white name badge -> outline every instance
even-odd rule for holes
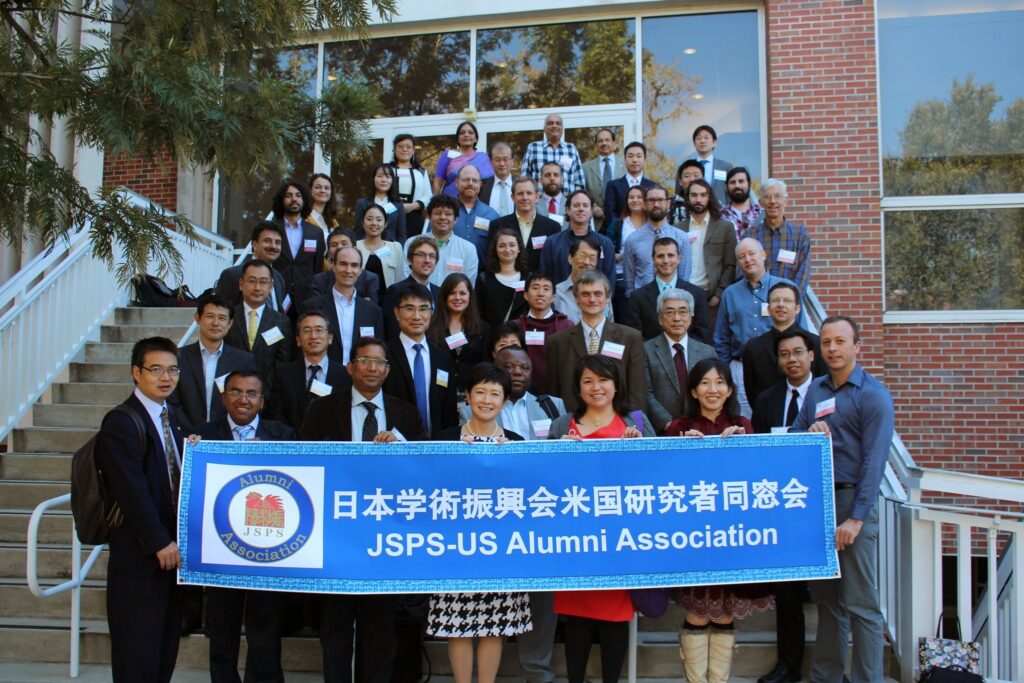
[[[378,257],[382,261],[390,256],[392,254],[390,245],[385,247],[373,253]]]
[[[782,434],[789,434],[789,428],[784,426],[777,427],[771,427],[771,434],[775,435]]]
[[[690,242],[694,242],[697,240],[698,236],[696,233],[688,233],[688,238]]]
[[[516,292],[523,292],[525,289],[525,280],[521,280],[513,283],[513,287]]]
[[[446,264],[446,268],[450,271],[457,272],[461,272],[463,269],[463,260],[458,258],[449,258]]]
[[[359,329],[359,333],[361,337],[375,337],[375,331],[372,326],[361,326]]]
[[[215,378],[215,383],[218,389],[223,394],[225,390],[225,382],[226,378],[230,373]]]
[[[531,421],[531,424],[536,437],[545,438],[548,436],[552,419],[540,419]]]
[[[444,370],[438,369],[436,376],[436,383],[440,386],[446,388],[448,387],[449,376],[448,372]]]
[[[606,341],[601,350],[601,355],[602,355],[616,359],[622,359],[625,349],[624,345]]]
[[[304,244],[303,249],[306,252],[315,252],[316,250],[317,244],[315,239],[308,239],[304,240]]]
[[[477,217],[474,222],[474,228],[481,230],[489,230],[490,220],[481,217]]]
[[[824,401],[818,402],[815,409],[815,418],[820,418],[836,412],[836,399],[834,397]]]
[[[332,393],[332,386],[325,383],[319,380],[314,380],[310,387],[310,391],[314,394],[321,397],[327,396]]]
[[[780,249],[777,260],[782,263],[791,264],[795,263],[796,255],[796,251],[786,250]]]
[[[769,306],[770,305],[766,303],[762,303],[761,306],[761,316],[765,317],[770,316]]]
[[[567,158],[561,158],[558,163],[561,167],[565,169],[570,169],[574,160]]]
[[[286,295],[286,296],[282,305],[282,309],[284,312],[288,312],[291,306],[291,302],[290,295]]]
[[[727,174],[725,170],[717,169],[713,171],[713,179],[716,181],[726,181]]]
[[[449,348],[453,350],[462,346],[468,344],[468,340],[463,332],[459,332],[446,337],[445,341]],[[439,375],[440,377],[440,370]]]
[[[450,159],[456,159],[460,157],[461,153],[457,150],[448,150],[447,153],[447,157]]]
[[[531,243],[533,248],[538,250],[543,248],[543,247],[546,242],[547,236],[546,235],[542,236],[538,236],[531,239]]]
[[[397,207],[390,201],[385,204],[382,207],[388,215],[395,213],[397,211]]]
[[[543,346],[545,342],[545,333],[543,330],[525,331],[525,341],[527,345],[538,345]]]
[[[266,331],[261,335],[268,346],[271,346],[278,342],[285,337],[278,327],[276,327]]]
[[[398,168],[397,170],[396,168],[397,176],[401,178],[404,177],[411,177],[411,169]]]

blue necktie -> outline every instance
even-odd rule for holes
[[[253,430],[252,425],[246,425],[242,426],[236,426],[234,430],[238,437],[238,440],[242,441],[249,440],[251,434]]]
[[[413,370],[417,406],[423,418],[427,433],[431,432],[426,371],[422,353],[422,345],[418,343],[413,346],[416,353]]]
[[[702,159],[698,161],[701,165],[705,179],[707,179],[708,170],[708,166],[709,160],[707,159]]]

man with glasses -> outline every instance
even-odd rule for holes
[[[610,239],[592,229],[591,223],[593,200],[589,192],[585,190],[577,190],[568,197],[568,210],[569,228],[547,238],[541,254],[540,265],[541,271],[551,276],[556,283],[567,279],[571,272],[569,253],[571,246],[588,235],[593,236],[600,245],[597,268],[606,275],[610,282],[615,281],[615,249]]]
[[[433,285],[440,286],[448,275],[454,272],[464,273],[472,282],[476,282],[479,266],[483,259],[476,241],[478,234],[485,246],[490,223],[489,213],[484,212],[481,207],[487,207],[477,202],[473,215],[479,217],[481,221],[475,222],[469,219],[464,206],[460,206],[456,200],[446,195],[441,194],[433,197],[428,205],[429,235],[438,246],[436,267],[432,266],[429,281]],[[418,264],[414,263],[415,252],[408,250],[410,270],[414,275]],[[457,222],[466,220],[460,232]],[[478,174],[475,168],[467,166],[463,170],[470,168]],[[422,278],[417,279],[423,284]]]
[[[398,323],[394,315],[395,296],[409,284],[420,284],[426,288],[435,304],[439,296],[441,277],[435,284],[433,276],[441,254],[441,247],[432,235],[421,235],[409,239],[405,246],[407,257],[408,277],[391,285],[386,291],[382,304],[385,327],[385,336],[388,340],[396,338],[399,333]],[[440,194],[432,198],[428,206],[434,207],[438,221],[450,231],[457,208],[454,200],[446,195]],[[476,249],[462,240],[457,246],[464,249],[466,254],[471,254],[471,258],[476,259]],[[447,205],[448,211],[443,211],[437,207],[441,204]]]
[[[596,234],[588,234],[570,247],[569,258],[571,268],[570,277],[555,286],[555,310],[563,314],[574,323],[580,323],[581,313],[576,300],[574,285],[583,273],[596,268],[598,264],[601,246]],[[608,319],[612,319],[612,311],[610,302],[604,314]]]
[[[633,292],[654,280],[654,269],[651,257],[653,245],[656,240],[663,237],[669,237],[675,240],[679,246],[681,256],[677,271],[680,278],[688,281],[691,267],[691,249],[686,233],[668,223],[667,219],[669,204],[667,191],[658,184],[648,188],[645,202],[648,216],[648,223],[628,236],[623,244],[622,249],[623,280],[627,297],[631,296]]]
[[[514,154],[507,142],[499,141],[490,146],[490,159],[494,175],[483,180],[478,198],[497,212],[499,216],[506,216],[511,214],[514,208],[512,168],[514,163]]]
[[[245,264],[239,283],[243,302],[236,307],[231,327],[224,341],[230,346],[253,354],[256,369],[267,388],[271,384],[275,366],[289,362],[293,354],[293,343],[291,323],[287,316],[272,309],[267,302],[272,283],[272,269],[268,263],[255,259]]]
[[[484,262],[491,220],[499,219],[499,214],[479,198],[481,184],[480,171],[475,167],[468,164],[459,170],[456,180],[458,192],[457,218],[452,229],[454,233],[474,246],[477,252],[478,262]],[[433,219],[430,224],[437,240],[437,233],[433,228]],[[471,276],[471,281],[475,282],[475,274]]]
[[[223,270],[216,287],[216,293],[220,296],[234,309],[241,301],[239,282],[244,264],[253,259],[264,261],[272,266],[281,254],[283,244],[286,238],[282,226],[272,221],[264,220],[255,225],[251,234],[251,253],[242,264],[232,266]],[[282,274],[272,268],[273,285],[268,298],[268,303],[272,309],[287,314],[293,303],[287,292],[286,282]]]
[[[177,542],[177,505],[181,468],[180,447],[186,435],[166,402],[179,382],[178,349],[172,340],[153,336],[135,343],[130,360],[135,390],[125,402],[104,416],[96,446],[97,467],[103,472],[107,518],[110,523],[106,599],[113,681],[171,681],[177,655],[181,625],[181,595],[174,571],[182,565]]]
[[[428,341],[426,334],[433,311],[430,293],[419,283],[406,284],[395,296],[393,312],[399,328],[399,335],[387,343],[387,353],[391,368],[384,385],[385,392],[417,407],[426,432],[434,437],[444,429],[458,425],[454,368],[450,352]]]
[[[207,630],[210,642],[209,662],[211,681],[238,681],[238,662],[241,629],[244,621],[247,646],[245,665],[245,680],[283,680],[281,661],[281,616],[287,594],[279,592],[207,587]],[[261,417],[260,412],[264,404],[263,385],[257,373],[249,370],[231,372],[225,380],[225,391],[222,397],[222,416],[198,427],[194,434],[203,439],[230,441],[286,441],[295,439],[295,431],[286,424]]]
[[[329,356],[328,351],[333,335],[326,315],[316,309],[300,314],[297,323],[296,343],[301,353],[298,359],[277,367],[268,406],[268,415],[271,419],[283,421],[297,432],[301,426],[309,405],[318,398],[331,395],[334,390],[349,386],[350,379],[341,361]]]
[[[761,243],[767,254],[768,272],[777,277],[788,279],[798,286],[802,295],[806,292],[811,272],[810,248],[811,244],[807,228],[803,225],[790,222],[785,215],[788,195],[786,183],[778,179],[770,178],[763,183],[761,200],[764,212],[759,221],[746,231],[744,236],[756,239]]]

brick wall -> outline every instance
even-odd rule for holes
[[[177,165],[170,153],[165,151],[153,159],[145,159],[137,157],[105,155],[103,186],[125,186],[158,203],[168,210],[177,211]]]

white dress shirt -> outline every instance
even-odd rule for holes
[[[259,420],[259,416],[258,413],[248,425],[240,425],[233,420],[230,415],[227,416],[227,420],[232,434],[232,440],[239,441],[241,440],[237,432],[235,431],[238,426],[247,426],[252,428],[252,431],[250,435],[250,440],[255,439],[258,428]]]
[[[400,333],[399,338],[404,348],[409,366],[411,375],[415,384],[415,368],[416,350],[412,347],[418,343],[422,347],[420,352],[424,364],[427,395],[427,407],[429,412],[429,397],[432,378],[430,352],[428,343],[425,334],[421,341],[417,341],[408,336],[404,333]],[[425,418],[430,419],[428,414]]]
[[[364,424],[369,412],[363,403],[368,401],[377,407],[375,413],[378,426],[377,433],[386,430],[386,423],[384,396],[383,391],[379,391],[374,397],[367,399],[360,393],[353,389],[352,393],[351,414],[351,424],[352,428],[351,441],[356,442],[363,442],[362,433]]]
[[[160,444],[162,448],[164,444],[164,434],[161,416],[162,411],[167,407],[166,402],[158,403],[148,397],[136,386],[134,394],[143,405],[156,429],[157,434],[160,435]],[[174,443],[175,451],[174,455],[178,463],[180,472],[181,461],[178,444]],[[173,432],[172,434],[172,443],[173,441]]]
[[[674,357],[677,352],[673,347],[677,343],[681,345],[683,350],[683,355],[684,365],[688,368],[690,367],[688,361],[688,334],[684,334],[678,342],[671,340],[673,339],[666,334],[664,334],[674,361]],[[681,386],[681,391],[685,392],[686,388]]]
[[[348,298],[334,286],[332,290],[334,304],[339,323],[340,340],[343,355],[342,362],[348,364],[350,351],[350,343],[353,338],[354,317],[356,301],[356,292],[354,288]]]
[[[512,195],[512,185],[513,179],[511,175],[507,178],[502,180],[495,176],[492,191],[488,205],[490,206],[502,216],[508,215],[514,212],[515,207]],[[502,203],[503,201],[507,202],[503,207]]]
[[[530,393],[526,392],[518,401],[514,401],[510,398],[503,406],[501,410],[501,427],[517,433],[525,439],[531,439],[530,422],[527,407],[527,397]]]
[[[708,279],[704,259],[703,247],[709,224],[710,214],[705,212],[703,221],[697,222],[691,217],[689,221],[689,231],[686,236],[690,238],[691,256],[691,267],[690,282],[704,289],[708,288]]]
[[[210,418],[210,414],[217,365],[223,353],[224,343],[222,340],[219,347],[216,351],[209,351],[205,345],[200,341],[199,345],[201,356],[203,363],[205,396],[206,416],[207,422]]]

